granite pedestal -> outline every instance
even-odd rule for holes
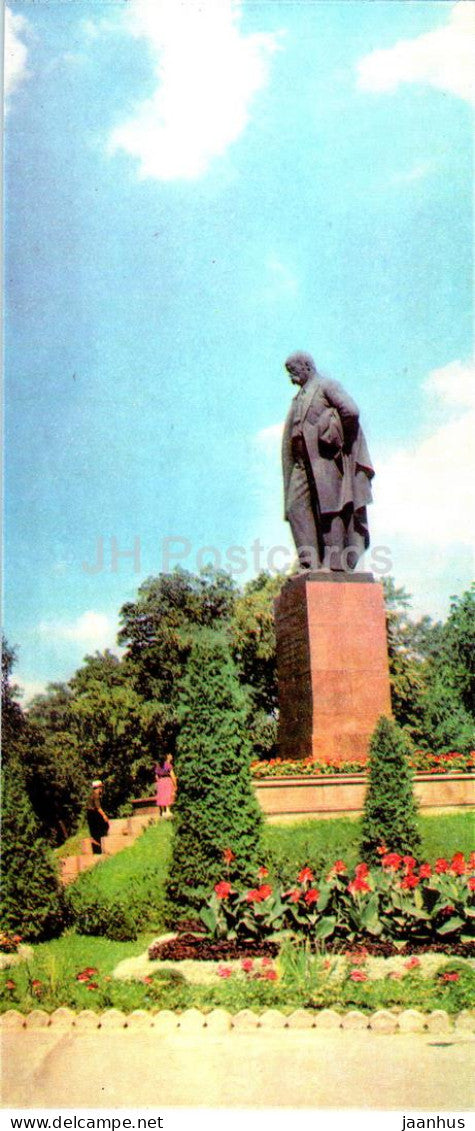
[[[368,573],[309,572],[287,580],[275,602],[279,699],[278,745],[280,757],[342,762],[366,759],[372,733],[380,715],[390,716],[391,709],[385,614],[382,586]]]

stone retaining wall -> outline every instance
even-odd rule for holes
[[[254,786],[257,798],[264,814],[270,818],[286,816],[322,817],[338,815],[358,815],[362,813],[367,785],[366,774],[348,775],[321,775],[313,777],[254,779]],[[428,773],[419,773],[414,776],[415,794],[422,812],[469,808],[475,806],[475,774],[457,773],[435,775]],[[156,813],[155,798],[141,798],[133,802],[134,813]]]
[[[358,815],[362,813],[367,786],[367,776],[361,774],[349,775],[322,775],[314,777],[288,778],[276,778],[254,781],[257,798],[264,813],[269,816],[303,815],[307,817],[316,817],[351,814]],[[475,774],[454,773],[436,776],[428,773],[418,773],[414,778],[415,794],[422,812],[475,806]]]

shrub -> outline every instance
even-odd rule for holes
[[[252,787],[249,768],[251,751],[246,729],[246,695],[239,683],[227,646],[219,637],[203,634],[195,642],[191,653],[178,710],[181,726],[176,755],[176,768],[178,783],[177,800],[173,808],[174,828],[171,864],[167,888],[170,920],[176,918],[176,909],[199,908],[212,885],[220,877],[224,852],[228,857],[228,874],[234,879],[249,880],[256,865],[262,817]]]
[[[3,777],[2,832],[3,851],[2,872],[2,901],[1,924],[4,930],[17,932],[26,940],[38,940],[60,934],[65,922],[64,896],[57,876],[52,852],[40,833],[38,824],[27,795],[21,770],[13,758],[5,768]]]
[[[390,846],[391,850],[404,854],[417,855],[420,850],[420,838],[417,825],[417,808],[413,793],[412,772],[408,763],[406,741],[398,726],[391,720],[383,716],[378,721],[370,744],[369,779],[362,824],[361,855],[364,860],[376,861],[378,857],[377,849],[383,845]]]

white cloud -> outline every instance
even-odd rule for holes
[[[443,368],[432,371],[425,383],[425,391],[439,398],[445,405],[453,407],[475,408],[475,365],[471,363],[464,363],[460,361],[456,361]]]
[[[28,30],[28,22],[22,15],[13,13],[7,6],[5,12],[4,66],[4,84],[5,94],[7,98],[26,76],[27,72],[27,60],[28,50],[21,36]]]
[[[18,696],[22,706],[28,705],[32,699],[39,695],[45,694],[47,687],[47,682],[45,681],[34,679],[27,679],[19,678],[17,683],[20,693]]]
[[[244,35],[240,29],[242,5],[239,0],[130,0],[125,17],[130,35],[145,39],[154,61],[157,84],[151,96],[136,106],[128,119],[114,129],[110,139],[110,151],[122,150],[138,160],[140,176],[164,180],[197,178],[205,172],[213,158],[222,155],[241,134],[248,123],[253,96],[267,84],[270,56],[277,47],[277,35],[258,33]]]
[[[434,166],[430,162],[418,163],[407,170],[393,173],[390,179],[390,183],[398,185],[405,184],[409,184],[420,180],[427,176]]]
[[[375,457],[376,468],[374,517],[379,540],[389,545],[392,536],[404,536],[421,545],[447,547],[456,545],[468,547],[473,546],[472,517],[475,512],[475,469],[473,439],[475,432],[475,408],[474,399],[475,365],[456,361],[442,369],[434,370],[423,385],[426,395],[431,398],[431,415],[441,418],[441,423],[427,436],[393,452],[381,451]]]
[[[288,300],[292,299],[297,295],[298,289],[298,281],[296,276],[293,272],[277,255],[271,254],[268,258],[265,264],[265,279],[263,291],[263,295],[264,299],[275,301],[283,299]]]
[[[375,50],[361,59],[358,64],[358,85],[361,89],[379,92],[395,91],[401,83],[415,83],[428,85],[469,101],[475,101],[475,70],[473,64],[474,52],[475,6],[472,0],[461,0],[451,7],[448,22],[443,26],[413,39],[400,40],[392,48]]]
[[[104,613],[88,610],[72,622],[60,621],[42,621],[38,627],[39,634],[53,642],[62,641],[80,645],[87,651],[103,650],[116,644],[117,625]]]

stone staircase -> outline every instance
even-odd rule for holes
[[[67,884],[75,880],[80,873],[96,865],[103,859],[113,855],[132,845],[137,838],[146,827],[160,819],[158,811],[149,811],[136,814],[130,817],[111,819],[107,836],[102,839],[102,855],[93,855],[90,838],[85,838],[82,842],[82,850],[80,854],[59,859],[60,877],[62,884]]]

